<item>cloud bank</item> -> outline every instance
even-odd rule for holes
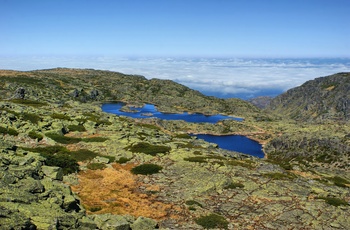
[[[142,75],[149,79],[153,78],[166,79],[170,79],[194,89],[198,90],[208,95],[212,95],[225,98],[230,97],[239,97],[245,99],[263,95],[274,96],[289,89],[300,85],[308,80],[341,72],[350,72],[350,59],[284,59],[215,58],[126,58],[104,57],[0,57],[0,69],[31,70],[60,67],[77,68],[89,68],[107,70],[121,72],[127,74],[133,74]]]

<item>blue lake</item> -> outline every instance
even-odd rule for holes
[[[154,117],[159,118],[165,120],[183,120],[187,122],[199,122],[216,123],[221,120],[228,119],[243,121],[243,118],[237,118],[228,116],[220,115],[215,115],[209,116],[201,114],[196,113],[194,114],[190,114],[186,112],[181,114],[162,113],[157,110],[154,105],[148,104],[141,108],[131,107],[132,112],[124,112],[119,110],[125,105],[122,103],[107,103],[102,105],[102,110],[105,112],[135,118],[147,118]],[[197,138],[205,140],[205,141],[218,144],[219,147],[227,150],[239,152],[251,155],[256,157],[263,158],[264,154],[262,150],[262,146],[257,142],[250,139],[244,136],[238,135],[233,135],[219,136],[204,134],[196,134]]]
[[[105,112],[111,113],[119,115],[126,116],[134,118],[145,118],[154,117],[159,118],[165,120],[183,120],[187,122],[194,122],[199,123],[203,122],[212,123],[216,123],[221,120],[227,119],[231,119],[239,121],[243,121],[243,119],[239,118],[221,115],[215,115],[209,116],[197,113],[191,114],[185,112],[180,114],[174,113],[164,113],[160,112],[156,109],[154,105],[150,104],[146,104],[143,108],[130,107],[134,112],[124,112],[119,110],[125,105],[122,103],[108,103],[102,105],[102,110]]]
[[[218,144],[219,148],[225,149],[227,150],[239,152],[251,155],[256,157],[263,158],[264,156],[264,152],[262,151],[262,147],[259,143],[244,136],[238,135],[234,135],[218,136],[206,134],[197,134],[193,136],[195,136],[200,139],[202,139],[208,142],[214,143]]]

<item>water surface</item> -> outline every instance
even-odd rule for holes
[[[216,115],[210,115],[210,116],[202,114],[196,113],[190,114],[186,112],[180,114],[176,113],[163,113],[158,111],[154,105],[150,104],[145,104],[143,108],[130,107],[134,112],[124,112],[119,110],[126,104],[120,103],[108,103],[102,105],[102,110],[105,112],[126,116],[134,118],[145,118],[154,117],[159,118],[165,120],[183,120],[187,122],[201,123],[202,122],[212,123],[216,123],[221,120],[230,119],[239,121],[243,121],[243,119],[229,116],[221,115],[220,114]]]
[[[257,157],[262,158],[264,157],[264,153],[262,150],[262,145],[255,141],[248,138],[244,136],[238,135],[230,135],[220,136],[205,134],[197,134],[193,136],[195,136],[200,139],[202,139],[208,142],[214,143],[218,144],[219,148],[225,149],[227,150],[234,151],[251,155]]]

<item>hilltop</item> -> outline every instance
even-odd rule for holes
[[[350,120],[350,73],[339,73],[333,75],[314,79],[307,82],[298,87],[293,88],[271,100],[267,109],[270,111],[275,112],[283,116],[287,116],[293,119],[311,122],[314,121],[318,122],[326,120]]]
[[[339,120],[340,112],[336,115],[336,119],[314,118],[314,122],[304,122],[312,118],[295,120],[287,116],[292,109],[285,102],[286,112],[281,111],[283,106],[261,110],[247,102],[237,99],[225,100],[207,96],[171,81],[155,79],[148,80],[144,77],[100,70],[59,68],[24,72],[6,70],[0,71],[0,187],[0,227],[19,229],[124,229],[142,230],[158,228],[163,229],[199,229],[208,228],[235,229],[283,229],[287,226],[296,229],[349,229],[350,193],[349,163],[350,129],[347,119]],[[170,112],[201,112],[207,114],[220,113],[244,118],[243,122],[225,120],[216,124],[197,124],[180,121],[164,121],[156,119],[131,119],[101,112],[101,104],[107,101],[120,101],[139,106],[145,103],[155,104],[159,110]],[[223,150],[214,145],[187,135],[188,131],[218,134],[241,134],[255,139],[264,144],[265,159],[260,159],[247,155]],[[306,92],[300,103],[309,100]],[[333,87],[340,92],[347,89]]]

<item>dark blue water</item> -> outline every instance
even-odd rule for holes
[[[122,103],[108,103],[102,105],[102,111],[115,114],[120,115],[126,116],[134,118],[145,118],[154,117],[159,118],[165,120],[183,120],[187,122],[194,122],[198,123],[203,122],[212,123],[216,123],[221,120],[227,119],[231,119],[239,121],[243,121],[243,118],[237,118],[228,116],[220,115],[215,115],[209,116],[197,113],[191,114],[186,113],[188,112],[181,113],[183,114],[162,113],[157,110],[154,105],[150,104],[146,104],[143,108],[131,108],[135,112],[124,112],[119,110],[125,105]],[[153,114],[150,116],[148,115]]]
[[[220,115],[207,116],[202,114],[190,114],[186,113],[180,114],[176,114],[162,113],[157,110],[154,105],[148,104],[141,108],[130,108],[135,112],[124,112],[119,110],[125,105],[122,103],[108,103],[102,105],[102,110],[105,112],[126,116],[134,118],[144,118],[155,117],[166,120],[183,120],[187,122],[201,122],[216,123],[221,120],[228,119],[232,119],[240,121],[244,119]],[[227,150],[239,152],[262,158],[265,156],[262,150],[262,146],[258,143],[244,136],[236,135],[218,136],[203,134],[199,134],[197,135],[193,135],[208,142],[215,143],[221,148]],[[153,114],[150,116],[148,115]]]
[[[262,147],[259,143],[248,138],[244,136],[238,135],[217,136],[213,135],[205,134],[198,134],[193,136],[197,136],[197,138],[205,140],[205,141],[218,144],[219,147],[227,150],[239,152],[251,155],[256,157],[263,158],[264,156],[264,152],[262,151]]]

